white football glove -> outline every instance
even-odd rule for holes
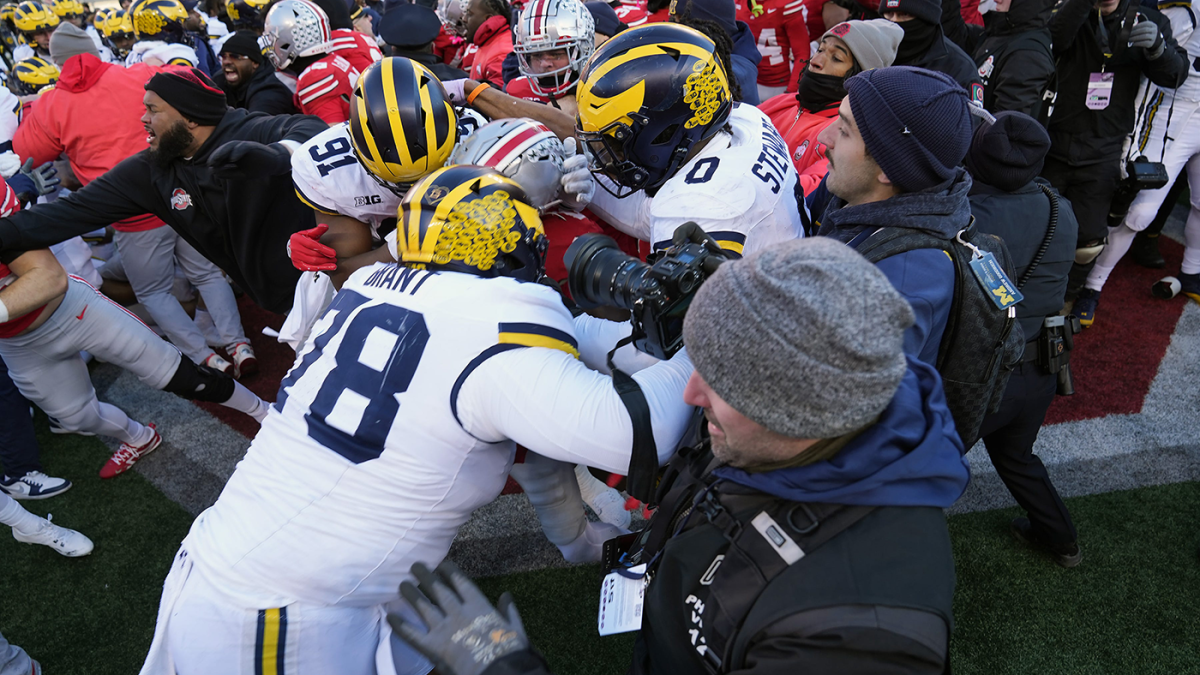
[[[566,139],[563,143],[564,149],[563,176],[561,180],[562,204],[573,210],[579,211],[586,207],[593,199],[596,187],[595,179],[589,168],[587,152],[577,150],[577,141],[574,137]]]
[[[13,151],[0,153],[0,176],[7,178],[11,177],[20,171],[22,164],[20,157]]]
[[[466,96],[464,89],[465,79],[457,79],[441,82],[450,99],[451,103],[458,105],[467,105]]]

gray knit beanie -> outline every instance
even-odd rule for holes
[[[902,335],[915,320],[910,306],[878,268],[846,245],[824,237],[787,241],[723,265],[703,285],[690,306],[684,322],[684,337],[691,360],[708,385],[735,410],[774,432],[795,438],[816,439],[834,438],[869,425],[889,404],[906,370]]]
[[[891,66],[895,60],[898,48],[904,36],[904,30],[898,25],[885,19],[851,20],[837,24],[822,35],[822,39],[832,36],[837,37],[846,43],[853,58],[863,71]]]
[[[52,61],[61,68],[69,58],[81,54],[91,54],[98,57],[99,53],[94,41],[84,30],[68,22],[63,21],[51,36],[49,48]]]

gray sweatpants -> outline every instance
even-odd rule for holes
[[[163,390],[179,367],[181,355],[177,349],[160,338],[131,314],[80,279],[71,276],[64,300],[51,317],[36,330],[15,337],[0,339],[0,355],[8,366],[12,379],[22,394],[56,420],[62,428],[72,432],[88,432],[112,437],[126,443],[146,442],[146,433],[142,425],[130,419],[119,408],[98,401],[87,367],[78,352],[85,350],[101,360],[125,368],[150,387]]]
[[[0,675],[40,675],[40,669],[35,671],[32,660],[24,650],[17,646],[10,644],[0,633]]]
[[[114,239],[121,256],[127,277],[139,302],[144,306],[156,323],[176,346],[195,363],[201,363],[214,352],[207,344],[203,334],[172,293],[176,260],[189,281],[197,288],[214,322],[223,346],[248,341],[244,334],[235,296],[219,268],[205,258],[170,227],[164,227],[138,232],[116,232]]]

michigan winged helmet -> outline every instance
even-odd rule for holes
[[[536,281],[543,276],[545,256],[548,244],[537,209],[519,185],[490,168],[467,165],[458,165],[437,170],[414,185],[402,201],[398,211],[395,258],[408,265],[425,269],[461,272],[483,277],[510,277],[525,281]]]
[[[716,134],[727,122],[732,105],[728,76],[716,53],[714,42],[696,30],[674,23],[656,23],[627,30],[609,40],[596,52],[585,68],[577,93],[577,136],[589,145],[598,161],[599,169],[625,189],[617,197],[642,189],[652,194],[684,164],[694,147]]]
[[[39,94],[56,85],[60,75],[60,69],[48,60],[35,56],[15,63],[7,81],[10,91],[19,96],[26,96]]]
[[[381,185],[399,194],[410,184],[446,163],[458,139],[457,116],[440,81],[423,65],[402,57],[389,57],[367,69],[358,80],[350,106],[350,135],[352,148],[360,162]]]
[[[188,17],[188,12],[180,0],[139,0],[132,5],[128,11],[136,37],[140,40],[163,40],[173,43],[181,40],[184,34],[184,23]]]

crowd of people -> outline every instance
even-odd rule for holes
[[[89,537],[25,511],[20,500],[67,499],[72,480],[44,472],[30,406],[43,410],[54,433],[106,436],[120,445],[99,471],[106,480],[128,471],[172,434],[98,399],[87,368],[93,358],[130,370],[147,386],[244,412],[262,426],[217,501],[196,519],[170,567],[143,675],[310,672],[467,675],[550,672],[507,597],[494,607],[446,557],[459,528],[515,478],[547,537],[570,563],[603,563],[600,634],[639,631],[631,673],[948,672],[955,575],[945,514],[971,478],[965,453],[979,440],[1025,515],[1011,522],[1012,536],[1066,569],[1083,561],[1074,522],[1033,447],[1054,397],[1069,394],[1073,336],[1096,321],[1101,289],[1127,251],[1143,266],[1165,267],[1157,239],[1184,186],[1192,193],[1183,263],[1170,290],[1200,301],[1200,35],[1190,3],[1162,0],[482,0],[123,0],[120,8],[94,9],[75,0],[0,5],[0,177],[0,520],[17,539],[75,558],[93,552]],[[272,403],[240,383],[259,369],[239,313],[238,295],[285,319],[279,335],[297,354]],[[42,673],[38,662],[0,637],[0,675]],[[651,517],[632,533],[631,508]]]

